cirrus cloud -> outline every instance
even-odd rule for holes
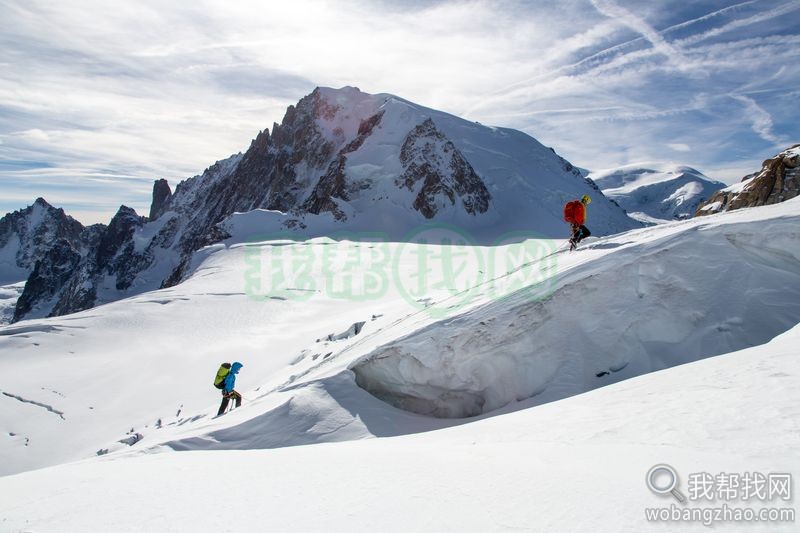
[[[279,2],[203,0],[181,4],[87,0],[0,0],[0,187],[3,191],[0,211],[15,210],[38,196],[81,213],[85,222],[107,221],[120,202],[146,211],[152,179],[165,176],[172,184],[245,147],[258,131],[280,120],[286,107],[319,85],[355,85],[368,92],[387,92],[484,123],[517,128],[531,134],[583,168],[607,168],[642,160],[675,159],[729,182],[737,181],[739,169],[751,168],[800,134],[795,117],[800,74],[794,67],[800,57],[800,0],[729,1],[707,0],[683,4],[662,0],[645,4],[631,0],[585,0],[417,1],[402,4],[366,0],[334,3],[317,0]]]

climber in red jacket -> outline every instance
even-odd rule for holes
[[[591,235],[591,233],[585,225],[586,217],[586,206],[591,202],[591,198],[587,195],[583,195],[580,200],[573,200],[564,205],[564,220],[571,225],[572,236],[569,240],[570,244],[570,250],[574,250],[579,242],[583,239]]]

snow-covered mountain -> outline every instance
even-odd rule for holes
[[[146,218],[138,216],[134,210],[122,205],[108,226],[97,224],[82,229],[76,241],[57,239],[48,243],[49,247],[35,265],[16,304],[13,321],[34,316],[59,316],[119,298],[128,293],[135,281],[141,290],[152,290],[160,285],[161,279],[137,279],[142,265],[147,263],[147,258],[138,253],[135,233],[145,225]]]
[[[795,227],[800,220],[800,199],[783,204],[655,226],[589,242],[578,252],[568,253],[543,240],[492,247],[399,243],[385,244],[333,240],[247,242],[248,234],[236,235],[199,253],[194,273],[181,285],[140,295],[70,316],[28,321],[0,329],[0,465],[6,474],[129,449],[156,451],[268,448],[406,434],[464,423],[463,415],[487,416],[548,403],[647,373],[767,342],[800,322],[800,241]],[[245,407],[213,420],[220,394],[210,385],[219,364],[227,359],[245,363],[237,387],[245,396]],[[465,282],[450,286],[442,274],[452,265],[442,258],[484,254],[485,260],[459,263]],[[382,289],[358,291],[359,281],[385,280]],[[422,295],[414,292],[425,272],[433,279]],[[280,271],[295,263],[300,272]]]
[[[553,237],[567,234],[560,212],[564,202],[588,193],[594,197],[589,222],[595,235],[614,233],[638,226],[617,205],[603,197],[572,165],[528,135],[515,130],[488,127],[417,105],[389,94],[371,95],[349,86],[341,89],[319,88],[288,109],[281,123],[259,133],[247,151],[211,165],[202,175],[184,181],[172,192],[164,180],[155,182],[150,218],[141,217],[123,205],[106,230],[91,232],[88,251],[61,242],[47,257],[18,302],[15,319],[62,315],[156,288],[173,286],[192,274],[192,253],[233,233],[285,234],[297,239],[346,233],[350,240],[364,234],[399,242],[426,223],[454,225],[475,243],[490,243],[507,234],[522,231]],[[244,219],[236,213],[250,213]]]
[[[634,164],[606,170],[592,172],[587,176],[593,180],[606,196],[612,199],[625,209],[632,218],[648,223],[659,223],[670,220],[690,218],[694,215],[699,205],[711,197],[717,191],[726,186],[722,183],[711,179],[692,167],[664,165],[646,165]]]
[[[23,281],[29,276],[37,261],[42,259],[54,242],[62,239],[71,245],[77,245],[81,233],[84,229],[83,225],[66,214],[62,209],[53,207],[42,198],[38,198],[31,206],[8,214],[0,219],[0,285]]]
[[[17,301],[24,289],[25,281],[0,286],[0,325],[8,324],[12,321]]]
[[[42,198],[38,198],[31,206],[8,214],[0,219],[0,325],[12,322],[18,300],[24,289],[25,281],[29,278],[37,263],[47,255],[56,244],[76,248],[82,247],[81,236],[85,229],[80,223],[69,216],[61,209],[54,208]]]
[[[781,152],[774,157],[764,161],[760,171],[744,177],[741,182],[720,190],[699,207],[696,213],[698,216],[739,209],[746,207],[752,207],[782,202],[800,195],[800,143]]]

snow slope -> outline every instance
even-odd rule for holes
[[[658,165],[653,168],[649,165],[634,164],[616,168],[593,172],[588,175],[602,190],[604,194],[626,209],[631,217],[646,223],[662,223],[667,220],[691,218],[701,203],[709,198],[718,190],[726,186],[722,183],[711,179],[694,168],[683,166]]]
[[[20,240],[17,235],[13,235],[9,242],[4,247],[0,248],[0,282],[4,285],[25,280],[29,274],[28,270],[17,265],[17,255],[20,249]]]
[[[443,417],[471,416],[496,409],[512,401],[536,395],[537,403],[548,402],[629,377],[766,342],[800,321],[800,245],[794,219],[748,224],[726,224],[721,227],[672,227],[678,233],[662,232],[657,237],[641,232],[612,238],[583,252],[585,264],[561,272],[557,288],[544,302],[522,291],[444,322],[437,322],[383,346],[353,367],[360,384],[381,398],[411,411]]]
[[[0,285],[0,325],[9,324],[13,318],[15,305],[17,300],[22,293],[25,282],[19,282],[6,285]]]
[[[554,252],[559,243],[532,240],[500,247],[436,245],[436,232],[424,236],[430,244],[333,241],[248,241],[243,234],[198,253],[193,276],[180,286],[147,293],[67,317],[26,321],[0,330],[0,467],[7,474],[125,449],[183,450],[267,448],[411,433],[465,423],[465,419],[430,418],[419,412],[448,417],[479,413],[490,416],[509,401],[508,409],[559,399],[633,376],[765,342],[800,321],[798,302],[798,201],[643,229],[591,242],[577,253]],[[210,383],[218,364],[226,359],[244,362],[238,388],[245,394],[246,407],[214,420],[218,396]],[[444,283],[442,257],[466,257],[453,284]],[[420,267],[435,279],[419,292]],[[437,228],[440,237],[454,238],[447,228]],[[405,409],[391,407],[378,396]],[[530,403],[513,403],[534,396]]]
[[[796,443],[800,427],[800,361],[796,356],[800,327],[796,327],[768,344],[654,373],[560,401],[448,429],[400,437],[266,450],[121,455],[0,478],[0,528],[4,531],[336,531],[588,531],[709,530],[700,523],[647,523],[644,509],[669,508],[672,498],[649,493],[643,480],[652,465],[665,462],[677,469],[680,489],[685,492],[689,472],[779,472],[800,474]],[[795,531],[797,522],[769,523],[715,523],[726,531]],[[792,501],[737,503],[745,508],[792,508]]]

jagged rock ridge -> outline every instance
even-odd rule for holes
[[[53,207],[42,198],[37,198],[33,205],[6,215],[0,219],[0,249],[3,253],[0,257],[0,265],[3,270],[0,274],[4,281],[22,281],[31,272],[38,260],[42,258],[58,239],[63,239],[70,243],[77,242],[84,227],[80,222],[65,214],[63,209]]]
[[[719,191],[697,209],[696,216],[708,215],[714,213],[777,203],[785,201],[800,195],[800,144],[795,144],[790,148],[763,162],[762,167],[759,172],[744,177],[741,182],[725,188]]]
[[[466,212],[473,215],[487,212],[491,196],[485,185],[461,153],[436,127],[432,119],[428,119],[413,129],[406,138],[400,153],[400,160],[405,170],[401,176],[395,180],[396,184],[405,188],[418,191],[415,197],[413,206],[428,219],[432,219],[441,208],[437,203],[437,196],[443,196],[454,206],[457,197],[461,199]],[[417,187],[421,181],[421,187]]]
[[[77,240],[71,241],[64,238],[57,239],[35,266],[16,305],[13,321],[17,321],[40,309],[48,310],[48,316],[57,316],[92,307],[97,303],[98,285],[106,280],[106,276],[113,278],[115,291],[125,291],[130,287],[139,273],[152,263],[152,255],[136,253],[133,235],[136,230],[142,227],[147,218],[138,216],[132,208],[122,205],[108,226],[97,224],[83,229]]]

